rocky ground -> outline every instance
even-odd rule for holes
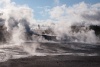
[[[100,67],[100,57],[99,56],[95,57],[97,56],[93,57],[89,57],[75,56],[63,56],[59,55],[61,56],[37,56],[25,58],[17,59],[12,59],[5,62],[0,63],[0,67]]]

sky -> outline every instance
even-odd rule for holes
[[[100,0],[11,0],[17,4],[22,5],[26,5],[33,9],[34,13],[34,18],[42,20],[40,19],[47,19],[48,17],[48,13],[47,15],[45,11],[49,11],[47,10],[50,9],[56,6],[60,6],[65,4],[67,6],[73,6],[75,4],[79,4],[77,3],[84,2],[90,4],[100,3]],[[44,13],[46,14],[43,14]]]

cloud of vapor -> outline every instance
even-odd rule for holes
[[[8,39],[14,42],[16,41],[17,43],[20,42],[24,41],[26,36],[26,32],[29,32],[30,28],[31,30],[30,26],[37,21],[35,20],[33,14],[33,10],[27,6],[25,5],[17,5],[16,3],[12,2],[9,0],[1,0],[0,2],[1,8],[0,6],[0,11],[2,14],[0,17],[2,19],[0,23],[0,24],[4,25],[7,29],[7,33],[8,31],[11,35],[10,38],[12,39]]]
[[[78,4],[76,4],[72,6],[67,7],[66,5],[58,6],[52,8],[49,13],[50,13],[50,17],[54,19],[62,20],[63,18],[63,20],[66,19],[72,22],[79,22],[82,21],[80,22],[85,21],[87,22],[88,23],[90,23],[93,21],[94,22],[95,21],[99,22],[99,18],[98,20],[99,16],[100,12],[99,14],[100,10],[100,5],[99,4],[95,4],[93,5],[87,4],[83,2],[82,2]],[[91,22],[88,22],[87,21],[90,21],[91,21]]]
[[[5,27],[7,27],[7,33],[8,31],[11,35],[11,39],[10,39],[12,42],[19,41],[19,43],[24,41],[28,41],[26,40],[32,37],[28,36],[27,32],[31,32],[30,33],[34,32],[34,30],[32,31],[30,30],[34,28],[33,24],[37,24],[41,25],[40,29],[41,27],[41,30],[43,25],[51,28],[54,32],[58,39],[63,40],[74,41],[87,42],[91,43],[89,42],[94,42],[98,41],[96,35],[95,35],[93,30],[89,30],[85,29],[85,32],[83,27],[80,32],[73,32],[71,28],[72,25],[85,25],[83,26],[92,25],[90,24],[95,25],[99,25],[100,23],[100,18],[99,20],[100,14],[100,3],[94,4],[88,4],[84,2],[78,3],[79,4],[75,4],[72,6],[68,6],[64,4],[64,5],[59,6],[59,5],[54,7],[47,10],[46,12],[48,12],[50,18],[49,18],[45,20],[38,20],[34,19],[34,11],[26,5],[17,5],[16,3],[12,2],[9,0],[1,0],[0,3],[1,7],[0,8],[0,12],[4,14],[0,16],[1,19],[0,20],[1,21],[0,24],[4,24]],[[55,0],[55,3],[58,4],[59,4],[59,0]],[[41,23],[36,23],[38,22],[43,22]]]
[[[64,16],[64,13],[65,5],[61,6],[57,6],[51,9],[50,12],[50,17],[54,19],[60,18],[63,14]]]
[[[66,35],[68,40],[69,39],[70,39],[71,36],[72,40],[74,36],[75,39],[74,40],[77,39],[75,40],[86,42],[95,42],[97,41],[97,37],[95,36],[94,31],[90,30],[89,30],[86,32],[82,30],[81,31],[81,32],[76,33],[74,32],[73,34],[71,27],[73,25],[79,25],[88,26],[92,24],[93,25],[100,25],[100,18],[99,20],[100,14],[100,3],[94,4],[90,5],[92,4],[88,4],[84,2],[82,2],[78,4],[74,4],[73,6],[67,6],[65,5],[53,7],[49,12],[51,20],[52,19],[56,19],[57,23],[58,22],[55,27],[55,33],[60,36],[62,37],[66,37],[63,35]],[[88,35],[86,34],[90,34],[90,36]]]
[[[7,5],[11,3],[11,0],[1,0],[0,3],[3,5]]]

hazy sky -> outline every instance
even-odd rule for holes
[[[72,5],[80,3],[80,2],[84,2],[90,4],[100,3],[100,0],[11,0],[17,4],[22,5],[24,4],[27,5],[34,10],[34,14],[36,19],[45,19],[49,16],[47,14],[43,14],[45,10],[47,10],[56,6],[60,6],[65,4],[67,6],[72,6]]]

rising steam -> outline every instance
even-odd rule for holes
[[[55,25],[55,30],[54,30],[55,32],[58,36],[58,38],[66,41],[70,41],[83,42],[91,43],[95,43],[99,42],[98,38],[95,34],[95,30],[93,30],[91,29],[90,31],[89,26],[92,25],[100,25],[100,18],[99,20],[100,14],[99,16],[100,12],[100,3],[94,4],[93,5],[84,3],[85,2],[81,2],[81,3],[73,5],[74,6],[69,6],[69,7],[65,5],[59,6],[57,6],[53,8],[49,11],[50,15],[51,20],[52,19],[56,19],[57,21],[55,22],[59,22]],[[72,27],[75,26],[77,27]]]
[[[51,18],[47,19],[50,20],[50,25],[48,25],[47,20],[45,20],[42,21],[44,22],[41,26],[38,22],[39,21],[43,22],[41,21],[43,20],[38,20],[34,19],[33,12],[33,10],[27,6],[25,5],[17,5],[16,3],[12,2],[9,0],[1,0],[0,3],[0,13],[1,11],[0,18],[0,25],[4,27],[1,28],[5,28],[4,33],[2,33],[2,35],[5,39],[8,42],[19,43],[31,40],[31,41],[36,40],[42,37],[46,38],[46,36],[41,36],[44,34],[51,35],[55,35],[57,40],[60,41],[69,41],[80,42],[97,43],[99,40],[97,36],[95,35],[95,31],[93,30],[88,29],[88,26],[92,25],[96,25],[100,24],[99,14],[100,14],[100,3],[92,5],[82,2],[78,4],[68,7],[65,5],[53,7],[54,8],[49,9],[48,14],[49,12],[50,17]],[[80,31],[76,32],[72,32],[78,29],[73,29],[72,26],[81,26],[81,25],[85,27],[79,27]],[[45,32],[43,28],[42,29],[43,25],[48,27],[45,30]],[[38,29],[34,29],[34,24],[35,26],[36,24]],[[49,33],[46,31],[47,29],[49,32]]]
[[[30,31],[30,24],[35,23],[34,21],[35,21],[33,18],[33,10],[31,9],[27,6],[23,5],[24,6],[17,5],[13,2],[12,2],[9,0],[2,0],[1,2],[0,0],[1,8],[0,6],[0,11],[2,14],[0,17],[1,21],[0,22],[1,26],[3,26],[7,29],[6,30],[10,35],[9,39],[13,42],[14,42],[18,43],[19,41],[19,43],[25,41],[26,38],[25,38],[27,34],[26,33]],[[5,37],[5,34],[4,35]]]

